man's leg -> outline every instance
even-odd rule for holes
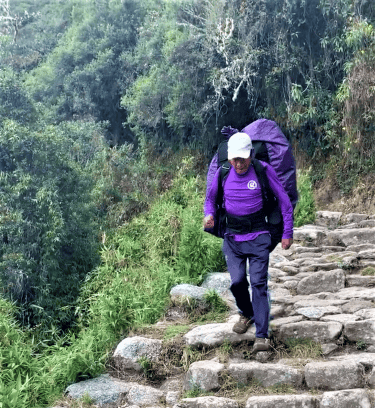
[[[241,251],[245,243],[241,242],[235,242],[231,237],[225,236],[224,240],[223,249],[227,265],[228,271],[231,277],[231,288],[232,293],[235,298],[237,306],[241,314],[250,319],[252,318],[254,314],[249,292],[249,284],[246,275],[246,265],[247,255]]]
[[[256,330],[256,337],[263,338],[268,338],[268,332],[270,308],[268,297],[268,274],[269,254],[269,250],[271,239],[268,234],[262,234],[252,241],[247,241],[249,246],[249,270],[252,293],[252,300]]]

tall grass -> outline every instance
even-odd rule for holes
[[[305,224],[312,223],[315,221],[316,213],[315,203],[312,184],[310,176],[310,170],[299,170],[297,174],[297,183],[299,195],[299,200],[295,209],[294,214],[294,223],[295,227],[299,227]]]

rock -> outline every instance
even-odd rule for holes
[[[316,221],[315,221],[317,225],[321,225],[329,227],[333,227],[336,228],[339,224],[342,216],[342,212],[322,211],[317,211],[316,214]]]
[[[224,343],[224,341],[228,341],[231,343],[239,343],[243,341],[255,341],[255,329],[253,325],[246,333],[242,334],[238,334],[232,331],[233,323],[213,323],[202,326],[199,326],[193,329],[186,334],[185,334],[184,338],[187,345],[196,346],[196,347],[205,346],[211,347],[220,345]]]
[[[162,340],[151,339],[137,336],[129,337],[120,342],[113,355],[113,358],[117,367],[120,367],[125,370],[130,370],[141,371],[142,369],[138,361],[141,357],[145,357],[151,361],[157,361],[160,355],[162,348]]]
[[[325,315],[328,314],[340,314],[341,312],[341,308],[336,306],[328,306],[326,307],[309,307],[296,309],[296,312],[308,318],[309,319],[319,319]]]
[[[337,229],[333,231],[328,231],[326,235],[328,240],[331,242],[335,242],[345,246],[367,243],[374,244],[375,240],[374,228],[355,228],[353,229]]]
[[[145,406],[158,406],[162,405],[163,396],[163,392],[159,390],[149,386],[139,385],[138,384],[131,387],[126,397],[128,403],[132,405]]]
[[[360,341],[369,344],[375,345],[375,320],[365,320],[361,321],[349,322],[344,325],[344,334],[350,342],[351,341],[356,342]]]
[[[342,289],[337,292],[336,291],[336,296],[342,299],[350,299],[357,298],[363,300],[367,300],[371,301],[375,300],[375,293],[374,289],[370,288],[354,287],[348,287]]]
[[[375,320],[375,308],[370,308],[372,309],[362,309],[355,312],[354,311],[354,315],[364,320]]]
[[[317,404],[317,398],[313,396],[304,394],[296,395],[292,395],[260,396],[254,396],[249,398],[246,403],[245,408],[316,408]]]
[[[173,408],[239,408],[239,404],[234,400],[226,398],[211,396],[204,396],[206,397],[190,398],[185,398],[180,401],[177,405],[173,406]]]
[[[323,243],[324,238],[326,238],[327,234],[327,229],[324,227],[317,226],[313,225],[305,225],[305,226],[297,228],[294,229],[294,240],[298,242],[299,241],[303,241],[312,243],[318,245],[322,243]]]
[[[66,392],[68,396],[75,399],[79,399],[85,395],[89,395],[100,407],[104,404],[113,403],[119,401],[123,396],[129,392],[134,383],[129,383],[110,377],[107,373],[96,378],[83,381],[71,385],[66,388]]]
[[[369,301],[358,299],[350,299],[349,302],[348,302],[341,306],[343,313],[347,313],[350,314],[354,313],[359,310],[364,309],[375,307],[371,301]]]
[[[186,297],[188,298],[192,298],[199,301],[203,301],[204,300],[204,296],[208,289],[206,288],[188,284],[181,284],[177,285],[171,289],[170,294],[172,299],[177,298]]]
[[[202,288],[215,290],[217,293],[221,294],[230,292],[231,281],[230,274],[228,273],[218,272],[214,272],[216,273],[209,273],[204,281],[201,286]]]
[[[309,277],[302,279],[299,283],[297,287],[297,293],[301,295],[311,294],[326,291],[335,292],[345,287],[345,275],[341,269],[336,269],[336,270],[325,272],[318,272]]]
[[[351,213],[344,215],[341,217],[341,221],[343,224],[356,223],[360,222],[364,220],[366,220],[370,217],[366,214],[354,213]]]
[[[327,362],[314,362],[306,364],[305,369],[305,379],[306,383],[309,388],[315,388],[325,390],[339,390],[355,388],[360,388],[364,386],[363,368],[360,364],[353,361],[331,361]]]
[[[346,282],[348,287],[356,286],[367,287],[371,287],[375,286],[375,276],[371,276],[353,275],[348,275],[346,278]]]
[[[338,339],[342,331],[343,325],[337,322],[327,322],[301,321],[301,322],[286,324],[281,327],[279,333],[279,339],[283,342],[291,338],[310,339],[320,343],[326,343],[333,342]]]
[[[270,327],[273,329],[277,329],[286,324],[299,322],[303,320],[303,317],[301,316],[290,316],[288,317],[280,318],[272,320],[270,323]]]
[[[321,321],[327,321],[325,322],[332,321],[338,322],[344,324],[347,322],[351,321],[355,321],[360,320],[360,317],[359,316],[355,316],[352,314],[337,314],[333,315],[325,315],[320,318]]]
[[[287,365],[275,364],[264,364],[257,362],[245,362],[243,363],[235,363],[229,364],[228,371],[234,379],[243,384],[247,384],[251,379],[255,379],[264,387],[269,387],[278,384],[288,384],[301,387],[303,379],[303,372]]]
[[[351,390],[332,391],[323,393],[320,403],[319,407],[322,408],[328,407],[333,408],[352,408],[356,407],[361,408],[371,408],[371,405],[369,397],[364,389],[349,389]]]
[[[337,344],[333,343],[326,343],[328,344],[323,344],[321,347],[322,349],[322,353],[325,357],[326,356],[330,354],[334,351],[338,349],[338,348]]]
[[[185,378],[184,385],[184,390],[189,390],[193,389],[197,387],[202,390],[207,391],[219,388],[219,374],[225,367],[224,365],[215,361],[199,361],[191,364]]]

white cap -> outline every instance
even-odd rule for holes
[[[235,158],[242,158],[246,159],[250,157],[252,147],[252,143],[250,137],[245,133],[238,132],[231,136],[228,142],[228,160],[231,160]]]

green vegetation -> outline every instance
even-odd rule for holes
[[[315,359],[320,358],[322,354],[321,345],[318,343],[310,339],[289,339],[285,342],[287,349],[288,357],[298,359]]]
[[[370,266],[365,268],[361,271],[361,273],[362,275],[367,276],[375,276],[375,268]]]
[[[360,5],[350,0],[270,0],[250,1],[80,0],[55,1],[45,0],[0,0],[0,362],[0,401],[4,408],[20,406],[27,408],[48,406],[70,383],[103,373],[111,348],[132,329],[156,322],[168,305],[170,288],[177,283],[201,283],[207,273],[225,268],[220,240],[202,232],[202,212],[207,164],[222,137],[219,130],[226,124],[241,128],[260,116],[276,120],[292,143],[299,167],[298,181],[300,200],[295,212],[296,227],[315,220],[314,188],[320,181],[331,177],[340,191],[348,195],[361,177],[374,172],[375,8],[371,1]],[[204,314],[198,310],[193,321],[220,320],[227,308],[214,291],[206,295]],[[320,354],[312,344],[291,347],[294,354]],[[200,357],[186,348],[181,363],[186,366]],[[362,274],[374,274],[368,267]],[[76,403],[85,407],[90,401]],[[174,336],[172,329],[166,336]]]

